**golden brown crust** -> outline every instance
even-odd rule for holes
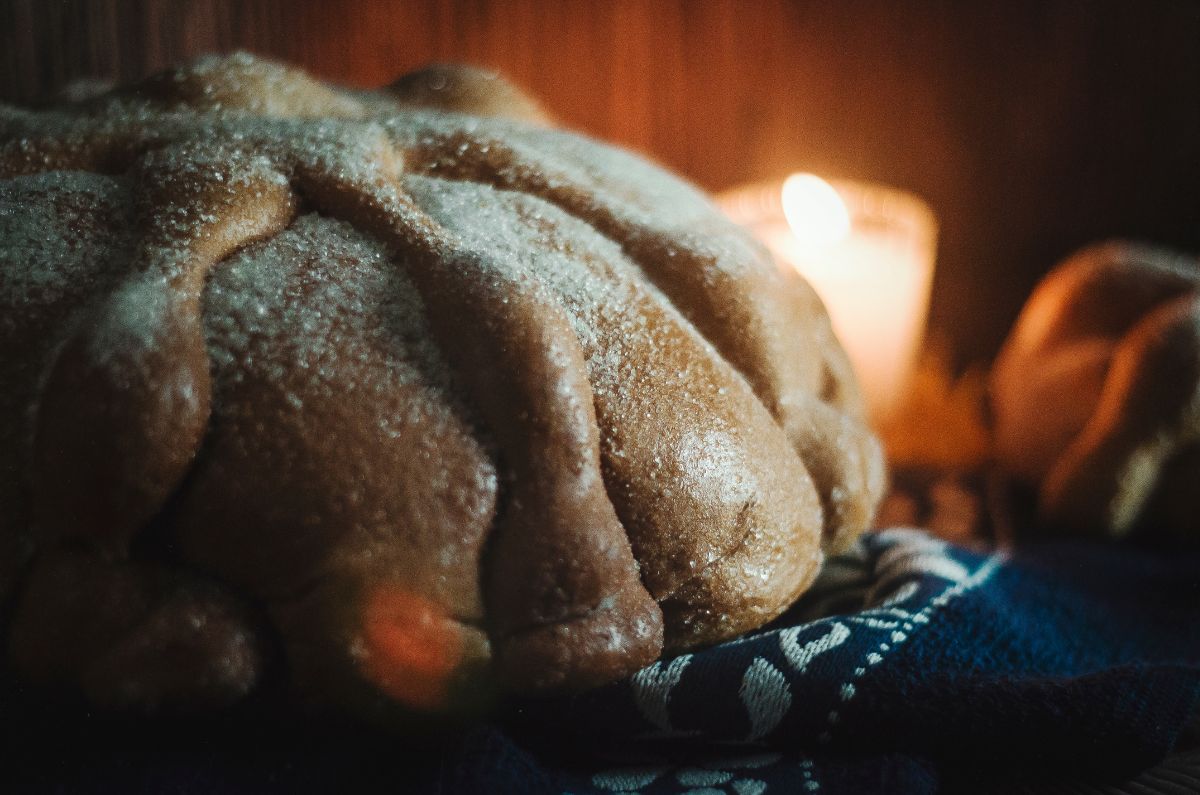
[[[550,122],[550,116],[536,101],[507,82],[496,73],[475,67],[459,64],[435,64],[404,75],[383,89],[403,105],[422,108],[545,124]]]
[[[208,422],[210,391],[208,359],[201,326],[201,296],[209,269],[238,248],[255,239],[278,232],[291,220],[295,203],[282,178],[254,163],[254,155],[197,144],[148,156],[133,178],[137,187],[137,244],[128,254],[132,262],[126,281],[82,319],[60,350],[43,387],[33,442],[32,477],[35,524],[46,538],[79,536],[100,546],[126,547],[136,532],[158,511],[191,464]],[[179,169],[160,168],[161,160],[187,164]]]
[[[363,706],[379,695],[424,711],[466,707],[488,664],[511,690],[540,691],[587,687],[631,673],[663,651],[731,638],[776,616],[812,581],[825,549],[842,547],[867,525],[882,487],[882,459],[823,309],[810,289],[777,271],[767,254],[690,188],[631,156],[547,127],[537,105],[491,75],[458,67],[432,67],[371,95],[340,91],[282,67],[241,55],[201,61],[114,92],[41,113],[0,109],[0,184],[19,188],[71,168],[120,174],[96,213],[131,206],[129,221],[114,223],[100,255],[114,275],[89,294],[46,300],[44,327],[60,344],[24,358],[24,395],[0,419],[6,438],[30,436],[28,462],[6,461],[6,491],[27,471],[33,521],[6,534],[19,541],[33,528],[46,550],[69,541],[104,567],[126,567],[131,543],[153,516],[180,554],[176,565],[215,576],[260,601],[281,639],[295,685],[314,700]],[[96,676],[64,670],[103,701],[170,640],[172,628],[158,621]],[[48,614],[77,623],[49,586],[25,591],[20,612],[26,629]],[[55,651],[27,630],[13,640],[25,668]],[[167,676],[144,703],[196,700]],[[220,654],[196,654],[196,681],[211,681],[223,664]],[[3,308],[21,313],[30,300],[19,277]],[[52,583],[55,558],[45,553],[34,566]],[[256,679],[258,662],[246,656],[240,683]],[[124,621],[154,610],[155,592]],[[45,267],[77,267],[55,254]]]
[[[80,550],[56,546],[45,549],[36,561],[16,609],[10,630],[11,661],[16,670],[34,682],[58,685],[77,684],[96,705],[146,710],[210,708],[230,704],[247,694],[256,683],[263,663],[263,649],[246,607],[210,583],[157,564],[128,561],[108,562]]]

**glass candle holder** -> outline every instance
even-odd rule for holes
[[[771,250],[781,268],[794,268],[814,287],[828,310],[834,330],[847,353],[861,385],[872,421],[881,426],[903,401],[924,334],[936,253],[936,219],[927,204],[913,194],[881,185],[847,181],[826,181],[810,174],[795,174],[782,181],[749,185],[718,196],[718,203],[732,219],[749,228]]]

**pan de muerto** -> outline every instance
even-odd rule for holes
[[[363,708],[393,703],[441,713],[471,708],[492,684],[520,693],[577,690],[630,674],[665,652],[728,639],[776,617],[810,584],[826,551],[842,547],[867,526],[883,484],[880,448],[863,423],[857,392],[819,299],[690,186],[629,154],[551,127],[537,104],[490,74],[460,67],[431,67],[375,92],[343,91],[271,62],[240,55],[202,60],[109,92],[37,110],[0,108],[0,581],[14,606],[8,653],[19,672],[47,683],[79,687],[99,705],[206,709],[251,691],[276,653],[294,691],[313,701]]]

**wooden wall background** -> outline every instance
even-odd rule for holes
[[[895,184],[926,196],[940,217],[941,238],[932,317],[933,329],[952,338],[960,362],[990,357],[1039,273],[1074,247],[1110,235],[1129,235],[1200,251],[1200,4],[1191,0],[1014,0],[981,4],[944,0],[898,3],[887,0],[711,0],[423,0],[416,2],[269,0],[0,0],[0,97],[23,102],[85,75],[129,79],[198,53],[243,48],[293,61],[328,79],[373,86],[430,61],[464,60],[497,68],[536,94],[568,125],[642,151],[713,191],[796,169]]]

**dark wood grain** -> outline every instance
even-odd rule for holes
[[[419,2],[169,0],[0,0],[0,96],[29,101],[86,74],[127,80],[203,52],[243,48],[299,63],[320,76],[355,85],[377,85],[428,61],[469,61],[495,67],[543,98],[565,124],[642,151],[712,190],[797,169],[895,184],[926,196],[939,214],[942,232],[933,311],[934,328],[953,338],[960,360],[990,356],[1038,275],[1071,248],[1103,236],[1130,235],[1200,250],[1200,3],[1057,0],[973,4],[947,0],[900,4],[881,0],[740,2],[531,0],[423,0]]]

